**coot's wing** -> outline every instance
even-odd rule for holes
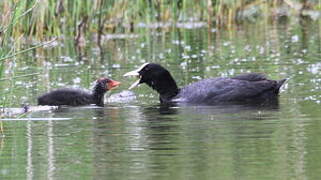
[[[256,73],[246,73],[248,74],[243,74],[236,76],[230,79],[235,79],[248,81],[255,82],[253,85],[255,85],[257,89],[258,87],[258,93],[260,89],[263,88],[262,90],[268,89],[271,88],[271,92],[272,91],[277,94],[278,94],[280,88],[284,83],[287,79],[282,79],[277,81],[273,80],[268,80],[264,74]],[[255,84],[256,83],[258,84]]]
[[[252,74],[248,76],[239,76],[236,78],[215,78],[202,80],[191,84],[181,89],[178,97],[185,100],[185,102],[192,103],[199,103],[210,104],[234,102],[240,102],[254,99],[266,93],[270,94],[277,85],[276,81],[266,80],[265,76],[256,76]]]
[[[244,73],[246,74],[241,74],[236,76],[230,79],[246,80],[249,81],[258,81],[267,80],[266,76],[264,74],[256,73]]]
[[[277,85],[276,81],[268,80],[263,80],[253,81],[234,79],[227,79],[225,82],[227,90],[223,93],[219,94],[215,99],[216,101],[225,102],[223,101],[232,102],[243,102],[259,100],[261,98],[273,98],[278,94],[274,91]]]
[[[205,79],[188,85],[181,89],[178,95],[177,94],[177,99],[178,99],[184,102],[191,103],[205,103],[205,104],[216,99],[216,97],[232,90],[231,89],[230,87],[225,86],[225,82],[224,82],[226,78],[213,78],[211,79]]]

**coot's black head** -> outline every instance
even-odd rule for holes
[[[137,69],[127,73],[123,75],[126,76],[135,76],[139,78],[135,83],[131,85],[129,89],[131,89],[135,87],[140,84],[145,83],[154,89],[162,96],[171,97],[175,96],[178,92],[178,88],[175,81],[174,80],[168,70],[165,69],[165,68],[158,64],[152,63],[145,63]]]
[[[107,91],[112,89],[115,88],[120,85],[120,82],[106,78],[99,78],[96,82],[96,84],[94,88],[94,90],[96,93],[100,92],[98,93],[103,93],[107,92]]]

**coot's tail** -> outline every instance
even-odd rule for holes
[[[279,93],[280,86],[281,87],[284,83],[284,82],[288,80],[287,78],[285,79],[279,80],[277,81],[276,92]]]

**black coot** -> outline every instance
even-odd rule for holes
[[[77,106],[85,105],[94,104],[98,106],[104,106],[104,94],[109,90],[116,87],[121,83],[107,78],[101,78],[99,79],[98,79],[91,93],[84,91],[79,89],[65,88],[54,90],[43,95],[39,97],[38,98],[38,105],[49,105],[58,106],[62,105]]]
[[[199,104],[216,105],[220,104],[241,103],[259,103],[269,101],[273,101],[277,99],[280,87],[287,79],[283,79],[278,81],[267,79],[264,75],[255,73],[242,74],[231,78],[220,77],[201,80],[193,83],[182,88],[178,88],[175,81],[167,69],[158,64],[150,63],[145,63],[139,69],[124,74],[124,76],[135,76],[139,78],[130,88],[130,89],[142,83],[145,83],[159,93],[161,103],[169,103],[174,102],[178,103]]]

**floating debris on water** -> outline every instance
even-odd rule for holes
[[[5,118],[0,120],[5,121],[49,121],[56,120],[54,121],[61,120],[69,120],[73,118]]]
[[[131,91],[126,90],[122,91],[118,93],[112,94],[108,97],[107,96],[106,102],[111,103],[126,103],[131,102],[135,100],[136,100],[136,94]]]
[[[19,115],[26,113],[33,112],[44,111],[48,111],[57,110],[58,108],[58,106],[22,106],[24,107],[16,108],[2,108],[0,114],[4,117],[11,117]],[[0,120],[4,120],[6,119],[2,119]]]

